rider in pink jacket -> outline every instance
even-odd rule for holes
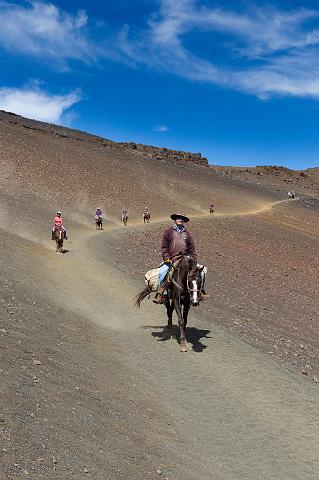
[[[52,240],[54,240],[54,235],[57,228],[61,228],[63,232],[65,240],[66,238],[67,240],[67,234],[66,230],[63,225],[62,213],[59,210],[54,218],[52,232]]]

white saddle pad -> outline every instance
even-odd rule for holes
[[[146,286],[148,286],[149,287],[151,291],[157,291],[159,287],[159,268],[156,268],[146,272],[144,279]]]

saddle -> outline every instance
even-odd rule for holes
[[[146,285],[150,292],[157,292],[160,286],[159,283],[159,275],[160,267],[147,271],[144,277],[144,281]],[[175,270],[178,266],[180,262],[183,257],[184,256],[180,255],[173,258],[173,262],[164,280],[165,283],[167,284],[171,283],[173,275]]]
[[[167,284],[171,283],[173,275],[175,271],[178,267],[183,257],[183,255],[175,255],[177,256],[173,257],[171,266],[164,280],[164,281]]]

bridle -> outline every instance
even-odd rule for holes
[[[200,289],[198,286],[198,278],[193,280],[190,280],[190,271],[188,271],[187,276],[187,282],[186,280],[187,286],[187,290],[191,298],[196,294],[197,294],[197,303],[199,303],[200,295]],[[177,282],[172,276],[171,281],[175,286],[177,288],[179,301],[180,300],[181,292],[183,288],[180,283],[180,268],[178,267],[174,267],[175,271],[177,271]],[[193,282],[194,288],[191,288],[190,285],[191,282]]]
[[[191,299],[195,297],[196,299],[196,303],[199,303],[200,295],[200,290],[198,286],[198,278],[196,279],[190,280],[190,277],[188,272],[187,279],[187,285],[188,291],[190,295]],[[190,285],[191,281],[194,287],[195,288],[191,288]],[[196,298],[195,296],[196,293]]]

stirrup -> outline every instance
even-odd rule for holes
[[[158,304],[164,304],[165,302],[165,296],[161,293],[157,293],[154,299],[153,298],[153,303]]]
[[[155,304],[163,304],[163,298],[159,296],[155,298],[154,297],[153,302]]]

